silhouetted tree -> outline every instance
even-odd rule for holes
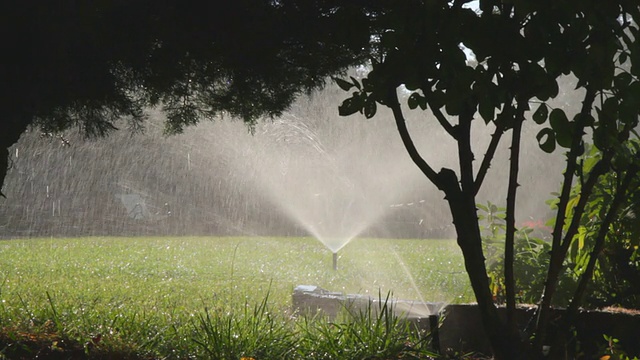
[[[250,124],[260,117],[279,115],[301,93],[322,86],[327,78],[363,61],[369,47],[366,12],[357,3],[326,0],[284,1],[247,0],[231,1],[138,1],[98,0],[100,1],[5,2],[1,5],[3,34],[12,34],[3,41],[1,79],[3,112],[0,128],[0,190],[10,163],[8,150],[29,126],[36,125],[46,132],[55,132],[77,126],[88,136],[101,136],[116,128],[123,118],[135,129],[140,125],[146,107],[161,106],[167,115],[166,132],[180,132],[183,126],[197,123],[200,119],[223,115],[241,118]]]
[[[480,0],[478,9],[467,8],[468,0],[440,1],[416,1],[400,2],[378,20],[387,28],[376,39],[378,52],[372,61],[372,68],[366,78],[337,81],[344,90],[356,89],[340,107],[341,114],[363,113],[367,118],[375,116],[377,104],[389,107],[393,112],[400,135],[411,157],[427,178],[444,193],[449,204],[459,244],[488,336],[498,359],[542,358],[543,345],[551,344],[552,358],[559,358],[564,350],[570,327],[584,292],[584,284],[591,278],[594,263],[602,250],[604,235],[615,218],[640,165],[639,149],[625,145],[638,122],[640,107],[640,48],[638,40],[640,13],[637,1],[621,0],[604,2],[591,0],[538,1],[534,0],[512,1]],[[515,212],[522,124],[528,117],[547,126],[540,131],[538,139],[543,150],[551,152],[558,146],[567,150],[563,183],[559,196],[548,271],[534,328],[523,336],[515,321],[516,292],[513,269],[514,257]],[[506,132],[511,134],[509,184],[506,190],[506,234],[504,264],[507,313],[506,323],[499,317],[489,286],[476,205],[476,195],[482,184],[499,142]],[[577,234],[578,224],[597,179],[613,166],[621,175],[616,182],[612,198],[595,239],[590,261],[564,319],[559,322],[558,337],[547,337],[552,301],[569,247]],[[401,85],[410,92],[407,101],[408,108],[428,110],[458,145],[458,172],[447,167],[437,171],[421,157],[405,124],[404,113],[397,92]],[[563,109],[546,102],[559,94],[559,81],[565,76],[576,79],[575,89],[562,89],[582,97],[582,108],[570,119]],[[494,129],[485,154],[478,166],[471,144],[473,122],[481,120]],[[603,155],[587,174],[579,164],[587,132],[593,135],[593,141]],[[569,205],[572,183],[580,181],[580,201]]]

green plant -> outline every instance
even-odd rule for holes
[[[593,282],[586,293],[585,299],[587,306],[600,307],[615,305],[636,308],[640,308],[640,253],[638,249],[640,242],[640,221],[636,218],[640,211],[640,177],[634,176],[631,181],[627,193],[619,206],[620,210],[614,216],[603,239],[602,250],[596,255],[597,259],[593,271]],[[591,249],[595,246],[599,230],[609,211],[608,205],[614,201],[619,183],[627,173],[628,165],[623,162],[633,162],[635,154],[640,153],[640,142],[637,138],[629,141],[612,161],[617,161],[616,166],[599,177],[593,189],[593,193],[585,205],[584,212],[579,220],[578,230],[568,254],[567,265],[573,270],[571,273],[576,282],[581,277],[593,255]],[[592,171],[595,165],[607,155],[595,146],[586,144],[584,154],[580,160],[582,166],[578,174],[587,174]],[[582,181],[572,187],[569,204],[575,206],[580,200]],[[574,212],[567,212],[568,219],[572,219]]]
[[[620,344],[618,339],[606,334],[603,334],[604,340],[606,341],[606,345],[602,348],[601,353],[600,360],[638,360],[637,355],[632,358],[623,350]]]
[[[503,292],[504,286],[504,269],[503,271],[505,233],[506,229],[505,214],[506,209],[487,202],[486,206],[481,204],[476,205],[479,211],[478,217],[481,227],[483,243],[483,247],[486,259],[487,273],[490,279],[490,286],[495,301],[504,302],[504,296]]]
[[[515,285],[518,301],[524,303],[534,303],[541,296],[544,285],[544,275],[549,262],[549,253],[551,246],[549,241],[531,234],[537,230],[524,224],[517,228],[514,237],[514,265]],[[506,208],[488,202],[486,205],[478,204],[479,213],[478,218],[481,225],[484,251],[487,256],[487,268],[492,293],[496,302],[504,304],[506,300],[504,290],[505,285],[504,264],[504,247],[506,227],[505,223],[506,213]],[[568,274],[561,278],[556,301],[558,305],[567,305],[571,292],[576,284]],[[531,222],[535,227],[540,222]]]
[[[291,325],[283,317],[276,315],[268,305],[268,294],[259,305],[254,306],[252,310],[249,304],[245,303],[243,311],[239,312],[218,309],[212,312],[207,308],[199,315],[194,325],[193,341],[201,348],[200,356],[208,359],[219,360],[248,358],[263,359],[290,359],[294,357],[297,341],[295,332],[291,331]]]

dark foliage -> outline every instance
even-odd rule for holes
[[[0,125],[0,188],[3,183],[8,165],[7,150],[30,125],[37,125],[47,132],[56,132],[78,125],[87,136],[101,136],[116,128],[121,119],[127,119],[134,129],[138,127],[147,107],[161,106],[167,114],[166,132],[180,132],[183,126],[195,124],[201,119],[225,114],[252,123],[262,116],[276,116],[286,109],[297,95],[323,85],[328,76],[340,73],[348,67],[362,62],[367,52],[369,40],[366,9],[356,3],[326,0],[308,1],[267,1],[257,0],[190,2],[175,1],[103,1],[5,2],[0,10],[5,15],[1,25],[4,34],[12,34],[3,43],[2,90],[1,106],[4,110]]]

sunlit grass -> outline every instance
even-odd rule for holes
[[[309,238],[215,238],[211,237],[135,238],[93,237],[95,238],[13,240],[0,242],[0,320],[2,327],[17,331],[38,329],[65,334],[93,346],[90,338],[101,335],[100,346],[127,347],[140,354],[171,354],[177,358],[195,356],[193,324],[202,318],[205,307],[211,313],[228,313],[261,304],[268,296],[270,308],[286,313],[290,307],[293,288],[301,284],[317,285],[327,290],[374,295],[390,292],[393,297],[416,300],[455,302],[471,301],[471,294],[459,251],[453,241],[356,239],[340,251],[337,272],[332,269],[332,254],[319,241]]]

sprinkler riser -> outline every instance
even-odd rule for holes
[[[338,267],[337,266],[338,256],[337,252],[335,252],[331,255],[333,255],[333,270],[336,271],[337,271]]]

